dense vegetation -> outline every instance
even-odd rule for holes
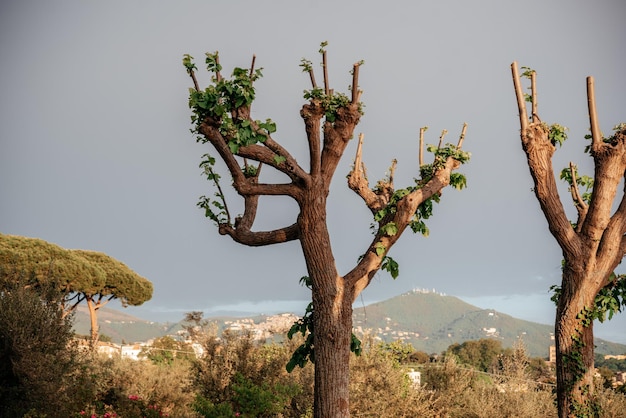
[[[48,302],[32,289],[17,286],[0,291],[0,417],[158,417],[311,417],[313,405],[313,369],[310,365],[287,374],[285,366],[299,341],[284,338],[278,342],[258,342],[248,333],[225,332],[219,335],[216,327],[196,315],[188,315],[187,342],[171,337],[161,338],[143,352],[144,361],[98,355],[78,348],[71,332],[72,317],[64,316],[59,304]],[[497,341],[488,339],[452,345],[443,353],[436,355],[415,351],[410,344],[399,342],[383,343],[369,335],[364,335],[362,355],[351,357],[351,414],[356,417],[404,417],[427,416],[464,417],[554,417],[553,374],[542,359],[529,359],[521,343],[512,349],[503,349]],[[599,394],[605,417],[620,417],[626,409],[626,395],[605,387]],[[412,368],[421,372],[421,384],[418,388],[406,375]],[[188,341],[194,340],[202,347],[205,355],[196,358]]]

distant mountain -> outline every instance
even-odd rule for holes
[[[418,350],[430,353],[440,353],[452,344],[484,338],[493,338],[502,342],[503,347],[510,347],[521,337],[530,355],[534,357],[547,357],[553,330],[551,326],[535,323],[514,318],[491,309],[485,310],[469,304],[455,297],[442,295],[434,292],[412,291],[390,299],[354,310],[355,327],[360,327],[364,330],[370,330],[387,342],[398,339],[409,342]]]
[[[553,326],[518,319],[491,309],[482,309],[467,303],[455,297],[428,291],[414,290],[393,298],[354,310],[354,326],[357,330],[371,332],[387,342],[399,339],[411,343],[415,349],[429,353],[439,353],[447,349],[451,344],[484,338],[493,338],[501,341],[503,347],[512,347],[520,337],[531,357],[548,357],[549,347],[555,343],[552,337],[554,331]],[[601,354],[615,354],[626,353],[626,345],[618,344],[596,339],[596,353]]]
[[[387,342],[400,339],[412,344],[415,349],[429,353],[440,353],[452,344],[484,338],[493,338],[501,341],[503,347],[511,347],[521,337],[530,356],[535,357],[547,357],[550,345],[555,344],[551,338],[553,331],[553,326],[517,319],[491,309],[482,309],[467,303],[455,297],[432,292],[415,290],[387,300],[354,309],[354,327],[357,332],[367,332]],[[115,342],[139,342],[166,335],[172,335],[182,329],[181,323],[159,323],[143,320],[112,309],[101,308],[98,315],[101,334],[107,335]],[[245,325],[263,329],[273,317],[263,315],[246,318],[222,317],[210,317],[205,319],[216,323],[220,330],[228,327]],[[596,339],[596,354],[626,354],[626,345]],[[89,319],[86,309],[80,309],[76,316],[75,330],[78,334],[89,335]]]

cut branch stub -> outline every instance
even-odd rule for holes
[[[528,119],[526,107],[519,74],[518,66],[516,60],[511,64],[512,76],[516,95],[519,114],[520,123],[521,131],[523,132],[527,130],[528,124]]]
[[[361,92],[358,88],[359,69],[362,62],[358,62],[353,65],[353,70],[352,89],[352,93],[351,102],[354,104],[359,102],[360,98]]]
[[[590,75],[587,79],[587,89],[588,111],[590,122],[590,126],[592,137],[592,148],[597,148],[601,145],[602,141],[602,135],[599,127],[596,109],[595,98],[594,78]]]

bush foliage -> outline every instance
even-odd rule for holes
[[[196,327],[187,327],[188,337],[201,344],[204,354],[198,358],[190,355],[190,344],[170,337],[156,341],[157,350],[145,350],[143,361],[80,352],[72,343],[71,323],[55,303],[47,302],[29,288],[18,287],[0,292],[0,336],[2,343],[0,416],[6,417],[156,417],[163,416],[187,418],[210,417],[216,418],[254,417],[308,418],[313,416],[313,368],[310,364],[287,373],[286,366],[294,350],[302,341],[279,336],[271,342],[257,341],[250,332],[224,332],[220,335],[207,322],[196,321]],[[410,344],[400,342],[382,343],[366,334],[362,339],[362,354],[351,358],[351,415],[358,418],[435,416],[440,417],[556,417],[552,372],[542,359],[529,359],[522,343],[510,349],[482,341],[452,346],[439,356],[416,352]],[[626,394],[602,386],[599,381],[599,401],[605,417],[620,417],[626,409]],[[413,369],[421,372],[421,385],[416,385],[406,373]]]

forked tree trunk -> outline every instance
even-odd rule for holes
[[[602,289],[611,285],[612,274],[626,253],[626,192],[617,209],[612,213],[618,187],[626,172],[626,129],[609,138],[603,138],[598,124],[595,103],[593,77],[587,77],[587,93],[592,144],[589,151],[594,161],[595,168],[591,198],[583,198],[579,190],[575,167],[571,162],[569,167],[571,196],[578,213],[577,221],[571,224],[565,213],[556,184],[552,164],[552,157],[556,149],[555,133],[562,133],[562,127],[555,125],[551,126],[541,121],[537,113],[537,96],[534,70],[527,73],[531,80],[531,96],[532,111],[529,119],[516,62],[511,67],[519,112],[521,141],[535,186],[534,191],[550,230],[563,252],[564,264],[561,288],[557,304],[555,327],[557,356],[557,403],[559,418],[593,417],[599,414],[594,394],[594,350],[593,321],[597,315],[596,298]]]
[[[197,132],[213,146],[227,166],[233,179],[233,187],[244,198],[244,213],[232,222],[224,200],[223,205],[225,219],[213,218],[218,224],[220,234],[228,235],[241,244],[260,247],[299,239],[312,286],[313,314],[313,352],[315,367],[314,414],[315,418],[346,418],[350,416],[349,393],[349,364],[351,352],[352,320],[352,304],[360,292],[367,287],[389,251],[412,220],[419,206],[450,184],[451,173],[470,157],[461,150],[466,124],[457,146],[445,145],[445,157],[439,156],[428,177],[417,187],[396,199],[392,178],[380,182],[374,189],[370,188],[361,159],[362,135],[360,139],[354,165],[349,177],[349,187],[362,197],[372,214],[389,208],[389,213],[380,221],[372,242],[364,247],[363,256],[352,270],[343,276],[337,272],[327,225],[326,204],[332,179],[361,115],[360,91],[358,87],[358,71],[361,63],[353,64],[352,98],[334,94],[329,86],[325,51],[322,45],[325,89],[318,88],[311,68],[312,98],[301,108],[309,146],[309,167],[303,167],[278,143],[272,139],[269,132],[262,131],[250,117],[250,103],[228,109],[231,122],[247,136],[249,126],[264,137],[261,142],[233,147],[237,140],[230,129],[222,129],[222,103],[239,103],[241,97],[214,97],[215,92],[225,94],[231,91],[222,86],[226,83],[217,69],[213,80],[223,84],[219,89],[201,92],[194,74],[195,67],[188,57],[183,60],[196,88],[191,94],[190,104],[198,117]],[[256,217],[259,196],[290,196],[298,203],[300,211],[296,223],[270,231],[251,231]],[[258,181],[260,166],[269,166],[286,175],[292,182],[284,184],[266,184]],[[205,111],[207,103],[216,103],[219,111],[212,114]],[[241,158],[246,169],[252,161],[259,163],[256,170],[242,170]],[[208,54],[218,69],[217,54]],[[384,228],[390,225],[397,226],[394,233]],[[254,59],[248,74],[254,74]],[[241,85],[231,90],[239,93]]]

